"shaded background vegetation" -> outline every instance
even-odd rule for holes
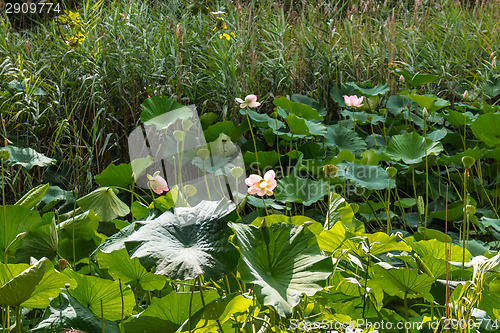
[[[425,87],[427,91],[452,101],[465,89],[481,89],[481,85],[497,76],[496,58],[499,47],[499,1],[460,2],[451,0],[380,1],[374,0],[310,1],[179,1],[90,0],[85,3],[66,1],[62,6],[79,12],[85,41],[76,48],[65,43],[75,28],[58,24],[53,16],[11,17],[1,16],[0,35],[0,108],[2,120],[1,135],[3,140],[22,147],[31,147],[58,160],[58,164],[49,168],[45,174],[34,168],[29,174],[20,169],[11,170],[8,191],[14,201],[31,185],[45,177],[52,183],[68,189],[79,188],[81,194],[91,190],[93,177],[109,164],[128,160],[127,136],[138,124],[141,103],[149,95],[163,94],[185,104],[195,104],[199,112],[218,112],[221,120],[241,121],[234,98],[254,93],[264,105],[260,112],[270,112],[272,97],[297,93],[310,95],[326,106],[332,121],[338,118],[335,105],[329,96],[330,88],[343,82],[388,83],[394,93],[403,86],[391,69],[395,67],[439,75],[439,81]],[[213,30],[217,20],[209,11],[225,10],[226,31],[237,36],[228,40],[219,38],[219,30]]]

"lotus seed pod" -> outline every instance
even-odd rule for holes
[[[334,178],[338,171],[338,167],[334,165],[330,164],[326,164],[328,165],[323,166],[323,170],[325,177],[330,178]]]
[[[232,168],[230,172],[231,174],[234,178],[238,178],[242,176],[244,171],[241,167],[237,166],[236,166]]]
[[[195,194],[196,196],[197,191],[196,187],[192,185],[189,184],[184,186],[184,192],[187,198],[194,196]]]
[[[184,119],[182,122],[182,129],[185,131],[187,131],[192,127],[193,123],[190,119]]]
[[[466,210],[467,215],[474,215],[476,212],[476,207],[472,205],[466,205],[465,212]]]
[[[276,118],[278,115],[279,114],[275,111],[271,113],[270,116],[272,118]]]
[[[184,132],[180,130],[175,130],[173,133],[175,140],[178,142],[182,141],[184,138]]]
[[[474,158],[470,156],[465,156],[463,157],[462,158],[462,162],[465,168],[470,168],[475,162],[475,158]]]
[[[398,170],[396,168],[391,166],[391,167],[386,168],[386,172],[387,174],[390,178],[394,178],[396,175]]]
[[[205,148],[198,150],[197,154],[200,159],[204,161],[208,159],[210,154],[209,150]]]
[[[373,116],[369,115],[371,116],[367,116],[367,119],[370,123],[373,119]]]
[[[0,152],[0,159],[4,160],[8,160],[10,156],[10,152],[9,151],[5,149],[1,149]]]
[[[64,270],[64,268],[68,265],[68,261],[64,259],[59,259],[58,263],[59,265],[60,270]],[[69,288],[69,287],[70,286],[66,287]]]

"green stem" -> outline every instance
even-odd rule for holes
[[[203,160],[203,168],[204,176],[204,180],[206,187],[207,193],[209,200],[210,201],[211,201],[210,190],[208,184],[206,171],[205,164],[205,160]]]
[[[3,205],[2,209],[3,213],[3,217],[4,237],[4,264],[6,265],[8,264],[7,245],[8,247],[7,240],[7,226],[6,211],[5,196],[5,192],[4,171],[4,163],[3,159],[1,160],[2,166],[2,197]]]
[[[426,202],[425,209],[424,222],[424,226],[427,228],[428,205],[429,199],[429,181],[428,177],[429,173],[428,166],[427,142],[426,133],[426,117],[424,114],[424,137],[425,153],[425,157],[426,177]]]
[[[253,132],[251,122],[248,115],[246,108],[245,110],[245,114],[248,122],[249,128],[251,135],[254,147],[255,153],[255,158],[256,160],[258,173],[260,174],[260,167],[258,159],[258,151],[257,149],[255,137]]]
[[[16,309],[16,328],[19,333],[22,333],[22,325],[21,314],[22,316],[21,306],[17,306]]]
[[[269,216],[268,210],[265,202],[264,197],[261,197],[261,198],[263,202],[264,206],[267,216]]]

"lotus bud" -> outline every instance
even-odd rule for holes
[[[302,224],[307,227],[313,224],[313,221],[306,221]]]
[[[1,149],[0,152],[0,159],[4,160],[4,161],[8,160],[10,156],[10,152],[9,151],[5,149]]]
[[[398,170],[396,168],[391,166],[391,167],[386,168],[386,172],[387,174],[390,178],[394,178],[396,175]]]
[[[244,172],[244,171],[241,167],[237,166],[236,166],[232,168],[230,172],[231,174],[234,178],[238,178],[242,176]]]
[[[175,140],[178,142],[182,141],[184,138],[184,132],[180,130],[175,130],[173,133]]]
[[[196,187],[192,185],[189,184],[184,186],[184,192],[187,198],[194,196],[195,194],[196,196],[197,191]]]
[[[404,83],[405,81],[405,79],[403,75],[400,75],[399,79],[401,83]]]
[[[64,259],[59,259],[58,263],[59,265],[60,270],[64,270],[64,269],[68,264],[68,262]],[[70,288],[68,287],[70,286],[66,287],[66,288]]]
[[[325,177],[330,178],[334,178],[338,171],[338,167],[334,165],[330,164],[326,164],[328,165],[323,166],[323,170]]]
[[[462,158],[462,162],[465,168],[469,168],[472,167],[473,164],[474,166],[475,160],[476,159],[470,156],[465,156],[463,157]]]
[[[428,110],[424,107],[422,111],[424,117],[427,117],[429,113],[428,114]]]
[[[192,127],[193,123],[190,119],[184,119],[182,122],[182,129],[185,131],[187,131]]]
[[[467,205],[466,204],[465,211],[467,214],[468,215],[474,215],[476,212],[476,207],[472,205]]]
[[[205,148],[198,150],[197,154],[199,158],[203,161],[207,160],[209,158],[210,154],[209,150]]]
[[[469,99],[470,95],[468,91],[466,89],[465,91],[462,95],[463,98],[467,100]]]

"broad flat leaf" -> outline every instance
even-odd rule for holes
[[[60,223],[57,227],[62,237],[73,239],[73,232],[75,238],[81,238],[86,240],[90,240],[94,238],[97,234],[97,229],[99,226],[99,217],[91,210],[73,217],[66,220]]]
[[[179,103],[164,96],[154,96],[145,100],[141,105],[143,109],[140,116],[141,121],[146,125],[155,125],[160,130],[166,128],[171,124],[175,122],[179,119],[186,119],[192,116],[192,110]]]
[[[484,155],[484,150],[480,148],[476,145],[473,149],[469,148],[462,152],[457,153],[452,156],[442,155],[438,156],[437,162],[442,165],[446,165],[450,163],[454,163],[460,165],[462,165],[462,157],[466,156],[470,156],[477,160],[483,157]]]
[[[323,229],[323,227],[320,223],[315,221],[309,217],[299,215],[289,216],[278,214],[274,214],[263,217],[259,217],[255,219],[252,223],[252,225],[261,226],[264,219],[267,225],[270,225],[274,223],[287,223],[293,225],[302,225],[308,222],[307,228],[312,232],[317,235],[321,233]]]
[[[379,285],[383,286],[383,291],[392,296],[396,296],[403,299],[406,294],[408,299],[423,297],[432,300],[432,296],[430,294],[430,289],[435,280],[426,274],[420,274],[417,269],[405,268],[395,268],[386,263],[382,262],[383,263],[376,263],[373,267],[374,273],[374,277]]]
[[[443,149],[441,142],[435,142],[428,138],[426,139],[415,132],[400,135],[395,135],[390,141],[385,152],[389,157],[395,161],[403,160],[404,163],[409,164],[413,164],[421,162],[426,155],[425,143],[427,143],[427,155],[438,155]]]
[[[325,197],[328,193],[328,183],[323,181],[318,181],[307,178],[301,178],[294,175],[290,175],[278,180],[278,184],[274,192],[276,200],[283,203],[292,202],[302,203],[306,206],[309,206]]]
[[[405,82],[414,87],[433,82],[439,78],[439,76],[433,75],[432,74],[420,73],[419,72],[415,73],[405,69],[391,68],[397,75],[403,75]]]
[[[488,113],[486,114],[479,115],[470,127],[474,135],[480,140],[490,147],[498,147],[500,144],[500,114]]]
[[[304,95],[297,94],[293,94],[290,99],[294,102],[304,104],[312,107],[312,108],[317,110],[319,114],[323,117],[326,116],[327,112],[325,108],[325,107],[315,100],[308,96]]]
[[[12,257],[22,244],[22,238],[18,236],[22,233],[34,230],[41,226],[43,222],[40,216],[37,212],[21,206],[0,206],[0,232],[0,259],[3,263],[4,258],[5,240],[7,241],[8,248],[7,253]],[[6,235],[4,232],[4,223],[6,227]]]
[[[444,128],[443,128],[427,133],[427,138],[437,142],[444,138],[448,133],[446,129]]]
[[[116,166],[111,163],[98,175],[95,176],[95,182],[101,186],[116,186],[124,188],[128,188],[130,186],[134,183],[134,179],[132,176],[132,166],[128,163],[123,163]]]
[[[130,224],[111,236],[102,243],[99,246],[92,255],[96,254],[99,249],[104,252],[109,253],[113,251],[122,249],[125,245],[125,240],[131,235],[132,235],[139,226],[137,221]]]
[[[45,257],[51,260],[55,258],[58,250],[59,241],[57,233],[57,228],[55,222],[55,216],[53,212],[49,212],[42,216],[43,224],[37,228],[29,231],[23,240],[22,245],[16,252],[16,262],[22,262],[29,263],[31,257],[38,259]]]
[[[122,315],[122,302],[119,281],[112,281],[92,276],[82,275],[67,269],[62,272],[77,282],[76,288],[68,290],[68,293],[84,306],[88,308],[101,319],[101,298],[103,310],[104,319],[115,321],[121,319]],[[123,284],[122,285],[124,310],[123,308],[123,316],[126,317],[130,315],[135,304],[134,296],[130,288]]]
[[[413,109],[416,107],[416,103],[413,101],[409,100],[407,96],[405,95],[393,95],[388,98],[386,102],[386,107],[389,112],[395,115],[397,115],[404,111],[405,112],[407,112],[408,108]]]
[[[317,238],[318,244],[321,250],[328,253],[332,253],[336,250],[340,248],[346,238],[346,229],[342,222],[340,221],[334,224],[331,228],[327,230],[323,230],[323,231]]]
[[[221,121],[209,126],[206,130],[203,131],[205,138],[207,142],[212,142],[216,140],[222,133],[230,137],[233,142],[237,141],[240,135],[240,133],[237,128],[232,121]]]
[[[52,298],[56,297],[70,280],[67,276],[55,271],[51,262],[47,258],[43,258],[30,266],[26,264],[8,265],[0,264],[0,303],[4,306],[21,306],[29,308],[44,308],[48,306]]]
[[[337,177],[343,180],[347,180],[356,187],[361,187],[370,190],[380,190],[389,188],[389,178],[385,170],[381,167],[377,165],[363,165],[347,162],[343,162],[337,165],[338,169]],[[396,186],[394,179],[390,179],[390,187],[393,188]]]
[[[66,205],[69,202],[73,202],[74,199],[72,191],[66,191],[57,186],[50,186],[44,194],[40,201],[40,204],[43,204],[42,211],[46,212],[50,210],[55,207],[58,203],[62,201],[66,201]]]
[[[485,82],[483,87],[485,94],[486,94],[492,98],[498,96],[500,93],[500,76],[497,75],[496,77],[490,78]]]
[[[356,90],[354,91],[357,91],[359,95],[370,96],[385,95],[390,89],[389,85],[386,84],[382,85],[380,84],[374,87],[361,87],[355,83],[353,82],[348,82],[345,86],[350,86]]]
[[[96,257],[100,266],[101,267],[107,269],[111,276],[116,280],[121,279],[122,282],[134,286],[139,285],[144,290],[148,291],[161,290],[164,286],[167,279],[163,276],[147,272],[141,264],[138,258],[131,259],[126,249],[122,249],[107,253],[101,251],[97,253]]]
[[[360,138],[358,134],[351,129],[346,128],[341,126],[337,124],[328,126],[324,141],[328,146],[332,146],[338,148],[340,151],[345,150],[349,151],[357,155],[359,155],[366,150],[366,143]]]
[[[450,106],[450,102],[446,100],[436,97],[438,96],[426,94],[427,95],[417,95],[412,94],[408,95],[409,99],[414,101],[422,108],[426,108],[428,112],[434,112],[439,110],[447,106]]]
[[[304,294],[311,296],[321,289],[325,279],[332,273],[332,259],[322,255],[317,243],[315,235],[303,226],[295,226],[283,223],[274,223],[268,227],[260,228],[250,225],[231,223],[231,227],[235,233],[234,241],[242,254],[237,267],[243,282],[254,284],[254,290],[258,299],[261,304],[273,306],[280,316],[291,316],[293,307],[300,302],[300,295]]]
[[[354,121],[358,124],[363,124],[363,125],[371,123],[371,124],[376,125],[384,121],[383,117],[377,114],[373,113],[369,113],[362,111],[358,111],[360,110],[353,111],[349,109],[341,110],[341,114],[354,122]],[[370,120],[367,118],[371,116]],[[337,125],[332,125],[335,126]]]
[[[474,116],[471,112],[459,112],[455,110],[451,109],[447,109],[446,113],[441,113],[441,116],[446,120],[452,125],[456,127],[462,127],[462,128],[466,125],[470,125],[475,117]]]
[[[322,136],[326,134],[326,128],[323,124],[307,120],[294,114],[291,114],[285,118],[285,120],[292,134],[300,136],[303,135],[318,135]]]
[[[203,306],[200,292],[181,292],[172,291],[168,295],[161,298],[153,298],[150,305],[136,317],[132,317],[124,323],[124,327],[127,332],[133,332],[154,333],[158,332],[169,333],[174,333],[189,317],[189,309],[191,304],[191,316],[198,312]],[[206,304],[211,302],[219,297],[218,293],[214,289],[213,290],[203,291],[203,298]],[[194,320],[192,320],[192,326],[194,326]]]
[[[350,86],[343,85],[341,86],[333,86],[330,92],[330,96],[341,108],[345,108],[346,107],[343,96],[345,95],[349,96],[354,95],[356,95],[356,91],[354,87]]]
[[[293,114],[304,119],[309,120],[313,119],[314,120],[321,120],[324,118],[317,112],[319,111],[308,105],[304,104],[295,102],[290,100],[285,97],[281,97],[273,99],[273,104],[289,112],[289,114]]]
[[[462,262],[463,252],[462,248],[454,244],[447,244],[443,242],[438,241],[437,239],[423,240],[416,242],[411,242],[411,239],[406,239],[409,245],[420,257],[433,256],[436,258],[446,260],[446,244],[448,247],[448,260],[452,262]],[[466,248],[465,253],[465,261],[468,262],[471,257],[470,253]]]
[[[284,123],[278,119],[272,118],[268,115],[264,113],[259,113],[255,111],[247,109],[241,109],[239,113],[245,116],[247,113],[249,117],[252,120],[252,124],[254,124],[259,127],[263,127],[270,128],[276,131],[284,127]]]
[[[50,332],[51,330],[55,332],[62,332],[70,327],[75,330],[79,330],[87,332],[102,332],[102,320],[89,309],[80,304],[76,299],[63,293],[59,298],[54,300],[46,312],[44,319],[35,326],[30,332]],[[119,333],[120,331],[118,324],[114,322],[104,319],[104,329],[106,333]],[[57,303],[62,298],[62,304]]]
[[[325,229],[329,229],[333,226],[339,221],[342,221],[343,225],[349,230],[354,231],[355,228],[353,218],[354,220],[354,212],[351,206],[343,197],[336,193],[332,192],[330,196],[330,206],[328,211],[325,224]]]
[[[258,151],[257,154],[258,160],[258,164],[259,168],[263,169],[270,168],[276,166],[279,160],[280,156],[274,149],[269,151]],[[243,157],[245,165],[256,165],[256,157],[255,152],[247,151],[249,152],[244,153]]]
[[[192,321],[193,328],[189,331],[189,323],[185,322],[183,326],[179,330],[180,332],[187,333],[191,332],[196,333],[206,333],[219,332],[220,330],[219,325],[224,325],[233,315],[246,312],[253,303],[252,297],[245,296],[238,293],[233,293],[222,297],[208,304],[200,311],[193,316]],[[224,326],[222,326],[225,333]]]
[[[10,156],[7,163],[14,165],[20,165],[24,167],[29,170],[34,166],[44,167],[55,163],[56,161],[55,159],[49,158],[42,154],[41,154],[30,148],[24,148],[22,149],[11,145],[9,145],[3,148],[10,152]]]
[[[19,205],[25,207],[29,209],[33,208],[41,199],[49,187],[49,186],[48,182],[47,184],[42,184],[32,189],[16,202],[15,205]]]
[[[130,212],[130,208],[117,197],[118,190],[107,187],[101,187],[81,198],[77,200],[77,203],[83,211],[92,210],[99,215],[100,221],[110,221],[118,217],[126,216]]]
[[[392,251],[411,251],[411,249],[406,243],[402,241],[398,241],[399,239],[394,235],[390,236],[382,232],[378,232],[373,234],[367,234],[366,237],[370,247],[368,252],[373,255],[380,255],[380,254]]]
[[[138,257],[146,268],[150,268],[156,265],[154,273],[165,275],[177,280],[190,280],[203,274],[206,280],[212,279],[216,280],[222,277],[222,273],[227,273],[232,271],[236,263],[238,252],[228,241],[230,231],[226,224],[221,219],[234,209],[234,205],[224,200],[216,201],[203,201],[194,207],[183,207],[175,208],[173,213],[168,211],[157,218],[147,222],[134,233],[126,239],[126,247],[131,250],[132,258]]]

